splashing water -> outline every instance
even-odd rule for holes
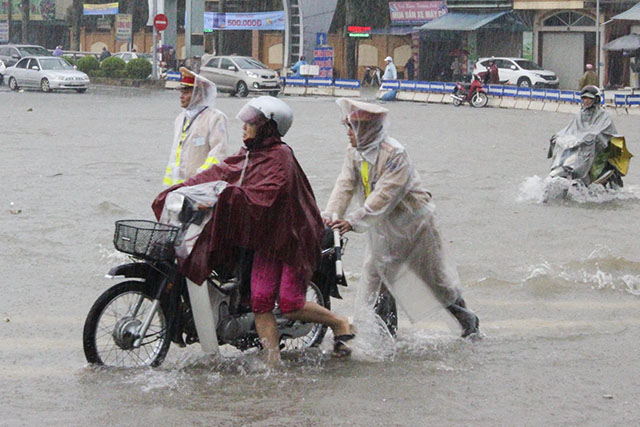
[[[526,278],[522,280],[523,286],[543,278],[547,278],[551,280],[558,279],[566,283],[591,285],[592,289],[599,290],[607,289],[623,291],[635,296],[640,296],[640,274],[636,274],[640,269],[638,263],[627,260],[621,257],[614,257],[610,248],[604,245],[598,245],[584,260],[574,261],[561,265],[555,265],[546,261],[538,265],[531,266]]]
[[[546,201],[561,200],[565,199],[579,203],[606,203],[615,201],[640,200],[640,190],[634,186],[625,187],[620,189],[614,190],[609,189],[597,184],[593,184],[588,187],[581,185],[573,185],[566,179],[557,177],[553,178],[545,177],[543,178],[535,175],[527,178],[521,183],[516,200],[518,202],[524,202],[543,203]]]
[[[384,321],[371,309],[367,307],[356,310],[354,317],[354,324],[356,331],[356,338],[348,344],[354,350],[351,357],[358,360],[378,362],[388,360],[394,360],[396,353],[396,345],[395,340],[391,335]]]

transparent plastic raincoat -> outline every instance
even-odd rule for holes
[[[387,286],[409,318],[413,322],[423,319],[436,308],[434,298],[445,307],[455,302],[460,295],[459,280],[455,267],[447,262],[442,240],[437,227],[430,193],[424,189],[404,147],[394,139],[387,136],[387,110],[380,106],[343,98],[336,101],[341,109],[345,125],[352,128],[356,137],[356,147],[349,147],[341,172],[334,187],[323,216],[328,219],[335,213],[349,222],[356,232],[367,232],[368,242],[363,270],[358,289],[357,304],[372,308],[382,283]],[[358,199],[359,205],[344,217],[345,212],[354,196]]]
[[[191,102],[175,120],[173,144],[163,183],[168,186],[180,183],[200,172],[224,160],[230,153],[228,138],[228,120],[226,115],[215,108],[216,92],[216,85],[204,77],[195,74],[195,82]]]
[[[597,176],[591,176],[590,172],[597,157],[602,153],[605,157],[609,154],[604,152],[609,148],[609,142],[617,133],[609,113],[596,104],[589,108],[582,108],[567,126],[555,134],[551,139],[548,157],[553,159],[551,170],[552,175],[565,171],[569,171],[572,179],[581,180],[585,185],[589,185]]]

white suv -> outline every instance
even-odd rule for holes
[[[532,61],[521,58],[501,57],[494,57],[490,58],[480,58],[474,65],[473,74],[476,75],[487,70],[490,61],[495,61],[499,72],[499,80],[505,84],[514,85],[521,87],[537,87],[558,88],[559,81],[555,73],[549,70],[545,70]]]

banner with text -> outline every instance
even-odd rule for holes
[[[333,78],[333,62],[334,56],[333,47],[316,47],[314,50],[314,64],[319,66],[319,72],[318,77]]]
[[[117,14],[116,17],[116,41],[130,41],[132,34],[132,14]]]
[[[285,26],[285,15],[284,11],[277,11],[273,12],[249,13],[228,13],[204,12],[204,32],[211,32],[217,30],[284,30]]]
[[[101,4],[83,4],[83,15],[117,15],[119,11],[119,3],[114,1],[113,3]]]
[[[447,13],[446,1],[418,1],[416,2],[389,2],[391,25],[420,25],[440,17]]]

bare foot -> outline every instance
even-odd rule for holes
[[[337,316],[340,320],[340,326],[333,329],[334,336],[337,336],[351,334],[353,333],[353,328],[351,324],[350,325],[349,320],[347,317],[343,316]]]

